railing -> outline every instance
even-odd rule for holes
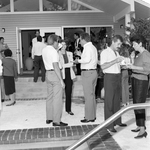
[[[103,128],[107,126],[117,119],[118,118],[127,111],[134,109],[145,109],[149,107],[150,107],[150,103],[142,103],[138,104],[132,104],[123,108],[117,112],[101,124],[91,131],[84,136],[79,140],[72,145],[68,148],[65,150],[74,150],[86,141],[97,133]]]

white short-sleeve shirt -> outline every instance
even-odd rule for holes
[[[53,63],[58,62],[59,64],[59,56],[57,50],[52,46],[48,45],[43,49],[42,54],[43,61],[46,69],[47,70],[55,69],[53,67]]]
[[[110,62],[114,60],[119,57],[121,56],[119,54],[116,50],[116,55],[115,52],[109,47],[106,48],[108,49],[104,49],[101,53],[100,58],[100,62],[102,66],[104,63]],[[104,73],[109,73],[116,74],[120,73],[120,63],[115,63],[114,65],[110,66],[110,67],[103,70]]]

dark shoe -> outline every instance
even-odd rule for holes
[[[144,132],[144,133],[133,138],[138,139],[145,137],[146,139],[147,135],[147,132]]]
[[[12,102],[14,103],[8,104],[5,106],[10,106],[15,105],[16,101]]]
[[[46,124],[49,124],[54,121],[52,120],[46,120]]]
[[[66,123],[61,122],[59,123],[53,123],[53,126],[68,126],[68,124]]]
[[[68,112],[68,114],[73,115],[75,114],[72,112]]]
[[[118,131],[114,128],[108,128],[107,130],[110,132],[116,133]]]
[[[118,126],[122,127],[126,127],[128,125],[126,124],[120,123],[122,124],[118,124]]]
[[[6,100],[2,99],[1,98],[1,102],[4,102]]]
[[[140,131],[140,127],[139,129],[134,129],[130,131],[134,132],[139,132]],[[146,131],[146,126],[145,129]]]
[[[82,123],[95,122],[96,119],[90,120],[85,119],[81,120]]]

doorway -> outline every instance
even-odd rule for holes
[[[60,36],[61,36],[61,27],[48,27],[32,28],[18,28],[17,26],[16,30],[17,44],[17,51],[18,73],[20,74],[29,73],[29,74],[33,72],[33,68],[31,71],[28,71],[25,65],[25,60],[29,57],[31,57],[32,47],[32,40],[35,36],[35,32],[38,30],[40,31],[40,35],[43,37],[46,36],[46,37],[50,35],[51,34],[56,34]]]

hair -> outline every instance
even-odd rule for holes
[[[4,40],[4,37],[0,37],[0,42],[3,38]]]
[[[40,34],[40,30],[36,30],[35,33],[35,35],[38,31]]]
[[[69,47],[70,41],[66,39],[62,39],[61,42],[62,44],[62,42],[66,43],[66,50],[69,51]]]
[[[12,55],[12,51],[10,49],[6,49],[5,51],[4,49],[4,56],[7,57],[11,57]]]
[[[131,50],[131,46],[129,44],[123,43],[120,48],[119,54],[122,56],[126,57],[130,57],[129,56]]]
[[[42,37],[41,36],[37,36],[37,41],[42,42]]]
[[[80,34],[76,32],[73,34],[77,36],[80,37]]]
[[[113,40],[113,42],[117,42],[117,40],[121,40],[119,41],[123,42],[123,39],[121,35],[115,35],[110,39],[108,41],[108,46],[111,46],[112,42]]]
[[[141,42],[143,47],[146,48],[146,45],[147,41],[143,35],[137,35],[139,34],[135,35],[130,38],[130,42],[133,42],[131,43],[135,42],[139,44]]]
[[[80,36],[82,40],[83,38],[86,42],[90,42],[91,40],[90,35],[87,33],[83,32],[83,34],[82,32]]]
[[[50,40],[49,44],[52,45],[55,43],[53,42],[58,42],[59,38],[57,35],[53,34],[52,34],[48,36],[48,40],[49,38]]]

